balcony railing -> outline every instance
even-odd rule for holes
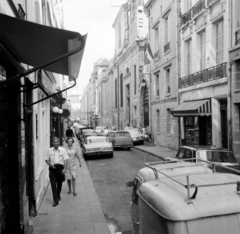
[[[168,42],[168,43],[164,45],[164,53],[167,53],[170,49],[170,42]]]
[[[199,84],[210,81],[222,78],[227,76],[227,63],[223,63],[218,65],[217,65],[193,74],[183,77],[179,79],[179,87],[180,89],[183,88]]]
[[[235,32],[235,45],[240,44],[240,30],[239,30]]]
[[[201,0],[193,6],[192,11],[193,17],[201,12],[205,7],[205,0]]]
[[[182,18],[182,25],[184,25],[191,20],[192,16],[192,9],[191,9],[188,11],[184,14],[183,14],[181,18]]]

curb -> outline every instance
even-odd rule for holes
[[[148,154],[152,156],[156,157],[164,161],[165,161],[165,158],[161,156],[155,154],[146,150],[139,148],[138,148],[134,146],[133,147],[133,148]]]

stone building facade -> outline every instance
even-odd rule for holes
[[[154,135],[154,141],[156,145],[165,146],[172,149],[177,149],[179,144],[178,139],[178,123],[177,118],[174,118],[171,114],[171,109],[178,104],[178,74],[177,70],[178,66],[177,51],[177,26],[178,22],[177,7],[177,1],[155,0],[146,2],[145,7],[148,17],[149,29],[149,42],[153,55],[153,59],[150,65],[151,70],[150,73],[150,82],[151,90],[150,94],[151,110],[151,122],[152,132]]]

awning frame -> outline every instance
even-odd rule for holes
[[[50,98],[59,94],[68,90],[69,89],[73,88],[76,84],[76,79],[72,78],[74,82],[75,83],[71,86],[51,95],[50,95],[44,90],[42,86],[37,83],[34,84],[33,89],[38,88],[39,88],[45,93],[47,97],[41,99],[37,101],[27,105],[25,104],[24,103],[25,108],[26,106],[27,108],[32,106],[45,100],[50,99]]]

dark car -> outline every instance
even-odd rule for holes
[[[220,165],[222,165],[221,166],[215,165],[215,168],[216,172],[227,173],[239,174],[240,176],[240,166],[233,152],[227,149],[222,148],[218,148],[210,146],[202,146],[196,145],[194,146],[180,146],[180,147],[175,157],[176,158],[167,158],[166,160],[176,161],[177,160],[184,160],[190,162],[196,162],[198,161],[194,159],[201,159],[197,162],[204,162],[206,161],[216,163]],[[228,167],[234,169],[239,170],[239,173],[234,171],[226,169],[225,167]],[[209,167],[213,168],[213,165],[209,164]],[[226,166],[224,167],[220,167],[222,166]]]

